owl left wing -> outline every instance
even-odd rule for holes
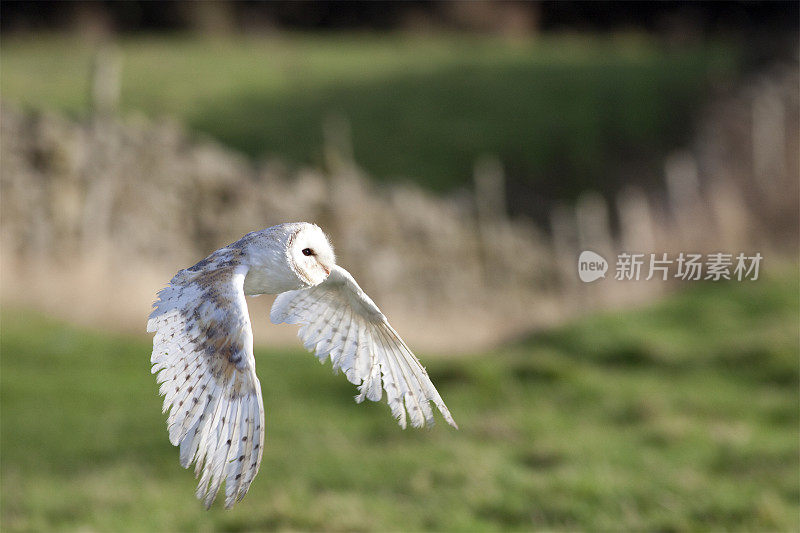
[[[153,373],[158,373],[160,392],[164,397],[163,411],[171,410],[167,421],[170,443],[180,446],[180,464],[187,469],[194,461],[196,477],[202,473],[196,495],[209,509],[222,485],[225,481],[225,507],[230,508],[246,494],[258,470],[262,456],[264,436],[264,414],[260,383],[255,372],[252,333],[243,288],[247,267],[240,266],[222,268],[202,267],[202,262],[194,267],[179,272],[160,293],[148,321],[148,331],[155,333],[151,360]]]
[[[360,394],[356,398],[357,403],[364,400],[379,401],[382,396],[382,383],[393,415],[404,429],[407,423],[406,411],[413,427],[420,427],[435,423],[430,401],[436,405],[446,421],[453,427],[458,427],[422,365],[388,322],[386,318],[345,269],[335,266],[325,282],[313,287],[286,292],[278,295],[271,309],[270,318],[273,323],[302,324],[298,334],[307,349],[316,354],[322,363],[330,356],[334,370],[341,369],[351,383],[358,385]]]

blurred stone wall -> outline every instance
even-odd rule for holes
[[[409,329],[411,339],[432,339],[429,346],[469,347],[501,339],[587,310],[641,302],[676,285],[664,282],[600,282],[588,285],[578,282],[575,263],[581,250],[591,249],[612,260],[622,249],[646,252],[796,250],[798,209],[798,81],[796,68],[775,68],[734,95],[711,106],[701,121],[695,144],[667,159],[662,191],[627,190],[611,203],[589,192],[574,206],[562,206],[551,214],[552,225],[545,233],[526,220],[510,220],[505,211],[503,169],[490,157],[475,164],[475,193],[439,198],[411,185],[374,186],[348,154],[346,127],[328,127],[325,172],[313,169],[288,172],[275,162],[258,166],[208,139],[197,139],[173,122],[130,117],[123,120],[104,112],[80,123],[52,114],[24,112],[3,103],[0,127],[0,234],[3,299],[93,321],[104,319],[138,331],[156,290],[175,272],[250,231],[287,221],[304,220],[318,223],[330,234],[339,258],[386,312]]]
[[[26,113],[3,104],[1,125],[0,236],[3,252],[3,295],[15,295],[14,300],[41,301],[55,290],[46,280],[70,271],[94,273],[82,282],[67,280],[64,284],[96,283],[105,275],[125,284],[145,271],[162,271],[162,280],[142,289],[142,298],[151,300],[157,289],[175,272],[250,231],[287,221],[304,220],[318,223],[330,234],[339,258],[378,302],[386,301],[405,315],[422,317],[445,310],[464,310],[464,315],[484,316],[499,305],[522,307],[532,293],[554,277],[543,238],[528,224],[492,219],[492,235],[481,233],[471,200],[438,199],[411,185],[376,189],[350,160],[332,152],[329,174],[309,169],[288,176],[278,165],[255,166],[210,140],[194,140],[175,123],[97,117],[83,123],[44,113]]]

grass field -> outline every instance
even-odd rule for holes
[[[329,530],[334,531],[587,529],[592,530],[797,530],[798,524],[798,284],[795,275],[749,283],[701,285],[648,309],[599,315],[525,339],[495,352],[453,359],[422,358],[462,429],[455,431],[440,423],[430,431],[400,431],[385,404],[355,405],[353,387],[303,351],[256,351],[266,410],[267,440],[261,471],[244,501],[228,513],[218,503],[207,513],[194,498],[194,478],[178,466],[177,451],[168,442],[154,378],[149,373],[148,340],[75,329],[28,312],[3,311],[0,378],[2,530],[161,531]]]
[[[640,176],[659,175],[664,153],[688,144],[697,113],[716,85],[730,81],[739,74],[742,51],[738,45],[717,43],[669,47],[641,36],[595,37],[555,36],[520,42],[464,36],[293,35],[207,40],[179,36],[122,39],[120,46],[123,67],[121,105],[123,112],[139,111],[152,116],[171,115],[194,131],[204,132],[252,156],[275,155],[292,164],[322,165],[323,124],[327,116],[345,116],[350,121],[356,160],[376,179],[413,179],[434,190],[447,190],[470,184],[474,161],[487,153],[497,155],[506,165],[511,183],[535,185],[537,194],[546,198],[570,199],[589,186],[615,190],[620,160]],[[0,86],[4,99],[32,108],[61,110],[76,116],[88,113],[88,90],[93,48],[81,41],[40,35],[2,40]]]

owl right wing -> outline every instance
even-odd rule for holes
[[[392,413],[402,428],[407,427],[406,411],[414,427],[433,425],[434,419],[430,403],[434,403],[450,426],[458,427],[423,366],[388,322],[385,316],[345,269],[335,265],[329,276],[323,283],[309,288],[285,292],[278,295],[271,309],[270,318],[273,323],[302,324],[298,334],[307,349],[315,353],[322,363],[329,355],[335,370],[341,369],[351,383],[359,386],[358,403],[366,399],[377,401],[382,397],[382,383]]]
[[[243,289],[247,267],[241,265],[222,268],[192,268],[179,272],[161,292],[148,321],[147,330],[155,333],[151,360],[153,373],[157,373],[165,411],[171,408],[167,421],[170,443],[180,446],[180,463],[186,469],[195,461],[195,476],[202,474],[196,494],[209,509],[225,479],[226,508],[230,508],[245,495],[258,470],[263,452],[264,428],[264,414],[260,384],[255,372],[252,332]]]

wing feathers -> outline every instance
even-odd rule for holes
[[[402,356],[417,377],[418,383],[425,388],[425,393],[426,397],[433,401],[447,422],[453,427],[458,428],[458,427],[451,414],[437,391],[428,377],[427,372],[405,343],[388,323],[385,326],[389,333],[398,340]]]
[[[407,427],[406,412],[403,403],[403,397],[407,388],[405,379],[401,380],[397,378],[401,371],[397,368],[396,361],[391,357],[385,357],[381,363],[383,371],[383,384],[387,394],[387,401],[394,417],[403,429]],[[381,335],[379,342],[384,353],[389,353],[390,349]]]
[[[353,315],[353,311],[348,309],[351,318],[349,322],[346,326],[346,338],[342,349],[342,353],[339,362],[339,366],[343,371],[350,382],[355,385],[359,384],[360,380],[354,368],[356,355],[358,347],[358,335],[359,329],[356,324],[357,319]]]
[[[255,375],[251,330],[243,290],[246,267],[235,266],[205,271],[184,270],[178,273],[167,287],[161,290],[148,323],[148,331],[154,332],[154,348],[151,358],[152,372],[157,374],[160,394],[164,396],[164,412],[169,411],[167,422],[170,442],[180,447],[180,463],[185,469],[195,462],[195,475],[200,478],[196,493],[207,508],[212,504],[221,486],[225,482],[225,506],[230,508],[245,495],[260,464],[263,442],[263,408],[260,385]]]
[[[243,411],[240,416],[240,421],[241,435],[236,438],[236,452],[234,455],[238,458],[239,455],[249,458],[252,451],[252,436],[254,424],[252,420],[252,403],[248,401],[243,404]],[[244,463],[237,460],[229,471],[226,480],[226,499],[225,504],[226,508],[231,508],[235,502],[243,481],[242,475]]]
[[[335,266],[326,281],[314,287],[283,293],[276,298],[270,313],[272,323],[301,324],[298,335],[306,348],[313,353],[323,362],[330,357],[334,370],[342,370],[349,381],[358,386],[357,403],[365,400],[378,401],[386,389],[387,403],[401,427],[406,428],[408,418],[414,428],[433,424],[434,418],[430,402],[434,403],[450,425],[457,427],[451,415],[422,366],[371,300],[361,289],[346,270]]]
[[[180,442],[180,463],[183,468],[188,468],[190,465],[197,451],[199,443],[199,439],[197,438],[199,430],[199,426],[202,422],[202,413],[198,419],[187,434],[189,435]]]
[[[250,399],[253,404],[253,411],[255,427],[253,429],[253,436],[252,440],[253,446],[249,456],[245,460],[242,467],[245,472],[243,475],[243,481],[238,493],[237,501],[241,500],[248,490],[258,470],[262,457],[263,452],[264,430],[264,410],[260,393],[257,397]],[[260,385],[257,378],[253,377],[260,390]]]

